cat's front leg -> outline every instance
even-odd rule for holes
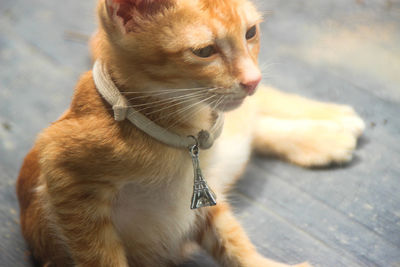
[[[340,125],[334,122],[326,120],[294,119],[280,119],[269,117],[263,117],[258,119],[253,140],[255,150],[263,154],[271,154],[276,155],[296,164],[304,167],[319,166],[324,166],[333,163],[345,163],[351,160],[357,143],[357,139],[351,132],[347,131]]]
[[[209,208],[206,212],[206,219],[204,224],[200,226],[200,230],[197,237],[197,242],[218,262],[223,266],[232,267],[286,267],[291,266],[281,263],[279,263],[264,257],[257,252],[240,225],[234,217],[227,203],[220,202],[216,206]],[[305,267],[310,266],[306,263],[297,266]]]
[[[263,85],[262,84],[254,97],[257,102],[258,110],[261,117],[273,117],[279,119],[289,119],[294,120],[298,119],[321,120],[325,120],[337,123],[339,125],[346,131],[350,133],[355,137],[359,137],[362,133],[365,127],[365,123],[364,122],[351,106],[333,103],[318,101],[293,94],[280,91],[274,88]]]
[[[86,181],[81,179],[73,178],[66,175],[62,175],[59,177],[53,177],[48,179],[47,185],[52,217],[54,222],[61,233],[62,238],[74,262],[74,266],[85,267],[128,267],[124,249],[111,221],[111,207],[112,185],[105,182]]]
[[[328,165],[332,163],[345,163],[351,160],[357,143],[357,139],[362,133],[365,126],[363,121],[354,111],[350,106],[320,102],[308,99],[292,94],[284,93],[269,87],[261,87],[256,97],[258,112],[258,116],[256,122],[253,143],[256,151],[266,154],[273,154],[286,159],[298,165],[307,167]]]

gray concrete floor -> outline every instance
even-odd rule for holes
[[[360,142],[354,161],[345,166],[310,170],[297,167],[275,159],[254,156],[245,175],[232,194],[232,201],[239,217],[251,238],[264,255],[290,263],[308,260],[316,266],[400,266],[400,111],[400,2],[396,0],[323,0],[258,0],[259,9],[266,11],[260,60],[265,82],[284,90],[323,100],[333,101],[352,105],[367,122],[367,128]],[[94,1],[0,0],[0,260],[0,266],[31,266],[29,255],[20,233],[18,221],[18,206],[15,194],[15,181],[23,158],[31,146],[38,132],[58,117],[69,104],[75,83],[82,72],[90,68],[86,37],[95,29]],[[186,266],[214,266],[200,255]]]

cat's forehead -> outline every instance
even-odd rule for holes
[[[257,23],[261,18],[261,17],[251,2],[244,0],[201,0],[198,2],[199,8],[204,10],[210,14],[210,19],[217,20],[225,26],[225,27],[229,27],[234,25],[246,23],[251,25]]]
[[[204,18],[211,23],[216,23],[222,24],[225,28],[236,27],[236,29],[238,25],[246,24],[247,26],[255,24],[261,20],[261,16],[254,6],[250,1],[244,0],[195,0],[191,1],[183,0],[178,0],[178,6],[181,6],[185,9],[193,9],[200,12],[203,18]]]
[[[169,24],[172,30],[163,30],[170,38],[168,43],[163,43],[164,49],[174,52],[179,50],[183,47],[189,47],[200,48],[215,43],[230,43],[231,46],[242,42],[246,31],[252,26],[261,21],[261,16],[251,2],[243,0],[177,0],[177,8],[171,15],[165,18],[165,23]]]
[[[195,31],[199,35],[206,35],[213,36],[213,38],[223,38],[228,36],[226,35],[234,35],[236,34],[242,36],[243,31],[261,21],[261,16],[251,2],[243,0],[198,0],[196,1],[190,2],[195,5],[195,9],[200,12],[201,21],[205,22],[202,26],[198,25],[198,29]],[[195,35],[193,31],[191,35]]]

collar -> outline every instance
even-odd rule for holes
[[[209,131],[202,130],[198,133],[191,136],[182,136],[172,132],[156,124],[141,113],[130,107],[128,101],[120,92],[112,80],[110,75],[105,66],[100,60],[96,60],[93,69],[93,77],[97,90],[106,101],[112,106],[114,113],[114,119],[117,121],[122,121],[127,119],[138,128],[155,139],[167,145],[178,148],[188,148],[198,144],[201,149],[207,149],[211,147],[216,139],[219,137],[222,131],[224,120],[223,114],[218,114],[216,121]]]

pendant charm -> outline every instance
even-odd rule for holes
[[[192,159],[194,171],[194,180],[193,193],[191,203],[191,209],[195,209],[203,207],[212,206],[216,205],[216,196],[214,192],[208,187],[207,183],[202,174],[199,163],[199,148],[197,144],[190,147],[189,150]]]

